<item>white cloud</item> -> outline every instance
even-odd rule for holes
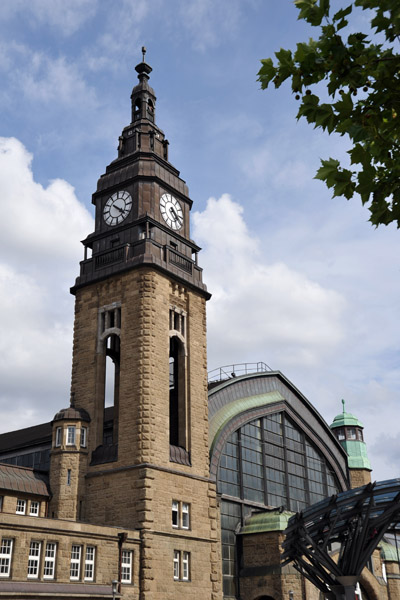
[[[4,21],[23,15],[27,22],[32,27],[37,25],[50,27],[56,29],[58,34],[64,36],[68,36],[74,33],[95,14],[98,4],[97,0],[62,0],[3,0],[0,19]]]
[[[219,199],[210,198],[204,212],[193,214],[195,237],[205,248],[200,262],[205,269],[206,281],[213,296],[208,306],[209,363],[212,368],[217,357],[226,363],[250,360],[258,360],[262,357],[274,362],[273,367],[281,369],[293,364],[298,365],[317,366],[332,353],[344,337],[344,314],[346,303],[340,294],[319,284],[281,262],[268,263],[263,254],[263,243],[247,230],[243,217],[243,208],[226,194]]]
[[[0,222],[0,312],[3,316],[0,340],[0,376],[2,383],[0,395],[0,409],[6,415],[11,405],[19,411],[12,421],[3,419],[0,427],[3,431],[48,419],[50,413],[67,404],[71,362],[73,298],[68,295],[67,284],[73,284],[82,254],[78,241],[93,229],[93,220],[87,211],[77,200],[72,187],[65,181],[57,180],[50,183],[46,188],[34,181],[31,166],[32,157],[18,140],[11,138],[0,138],[0,188],[2,192],[2,218]]]
[[[95,108],[98,104],[94,89],[89,87],[80,68],[76,64],[70,63],[64,57],[52,58],[41,53],[33,53],[24,64],[20,64],[13,76],[14,85],[20,88],[26,96],[35,101],[47,103],[54,102],[60,106],[73,105],[81,109]]]
[[[178,4],[179,8],[179,18],[190,36],[193,46],[200,51],[204,51],[217,46],[228,37],[233,37],[238,27],[242,13],[242,3],[237,0],[229,0],[229,2],[216,2],[213,0],[193,0],[189,3],[185,0],[180,0]]]

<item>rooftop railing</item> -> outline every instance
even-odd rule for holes
[[[236,377],[253,373],[264,372],[270,372],[273,370],[270,366],[263,362],[258,362],[256,363],[239,363],[223,366],[208,372],[208,383],[222,381]]]

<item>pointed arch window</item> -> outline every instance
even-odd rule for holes
[[[176,307],[171,307],[169,316],[170,334],[169,367],[169,427],[170,445],[181,449],[188,452],[188,409],[187,402],[186,331],[186,314],[183,310]],[[179,454],[174,454],[174,461]]]
[[[99,317],[99,343],[98,352],[103,356],[101,373],[100,375],[103,379],[103,408],[104,412],[102,438],[98,440],[98,444],[109,445],[116,444],[118,440],[119,395],[120,364],[121,348],[120,340],[121,322],[121,306],[119,302],[112,305],[100,308]],[[113,411],[112,419],[106,417],[106,409],[113,407]]]

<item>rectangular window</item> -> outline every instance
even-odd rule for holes
[[[189,552],[184,551],[182,554],[182,580],[184,581],[188,581],[189,579],[189,570],[190,556]]]
[[[176,501],[172,501],[172,526],[176,528],[180,527],[179,526],[179,503]]]
[[[39,566],[41,546],[41,542],[31,541],[30,546],[28,561],[28,569],[27,578],[38,578],[39,572]]]
[[[67,445],[75,445],[76,439],[76,427],[74,426],[68,426],[67,429]]]
[[[83,448],[85,448],[87,444],[87,428],[82,426],[81,429],[81,433],[80,446]]]
[[[37,501],[31,501],[30,504],[30,516],[39,516],[40,503]]]
[[[56,548],[56,543],[46,543],[45,555],[43,577],[45,579],[54,579],[55,573]]]
[[[126,584],[132,582],[132,551],[124,550],[122,551],[121,570],[121,582]]]
[[[61,427],[57,427],[56,430],[56,434],[55,445],[56,447],[60,447],[61,446],[62,438],[62,429]]]
[[[0,512],[2,512],[3,508],[3,496],[0,496]]]
[[[10,539],[3,538],[1,541],[0,552],[0,577],[8,577],[10,576],[13,541],[14,540]]]
[[[94,574],[95,552],[95,547],[91,546],[87,546],[86,549],[85,560],[85,564],[84,579],[87,581],[93,581],[94,579]]]
[[[189,529],[190,525],[190,505],[187,503],[174,500],[172,502],[172,526],[175,528]]]
[[[185,503],[182,503],[182,517],[181,522],[183,530],[184,529],[189,529],[189,522],[190,524],[189,517],[189,504]]]
[[[79,580],[80,574],[81,549],[81,546],[77,545],[72,545],[71,551],[70,572],[70,580]]]
[[[17,514],[25,514],[26,510],[26,500],[18,499],[17,498],[16,513]]]
[[[173,568],[174,580],[179,580],[180,576],[180,551],[174,550]]]
[[[67,472],[67,485],[70,486],[71,484],[71,469],[68,469]]]

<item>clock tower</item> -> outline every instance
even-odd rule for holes
[[[136,66],[139,81],[132,91],[131,123],[124,128],[119,138],[117,158],[110,163],[99,180],[92,201],[95,206],[95,229],[83,242],[85,251],[79,274],[71,291],[76,297],[71,393],[73,410],[85,415],[85,447],[80,446],[78,468],[70,469],[76,494],[61,517],[140,530],[142,544],[139,576],[141,596],[144,600],[185,598],[192,594],[199,598],[220,599],[219,521],[215,487],[209,478],[208,425],[205,303],[209,296],[196,258],[200,248],[191,240],[189,215],[192,205],[187,186],[168,158],[168,141],[156,122],[156,96],[148,81],[152,68],[145,62],[144,50],[142,62]]]

